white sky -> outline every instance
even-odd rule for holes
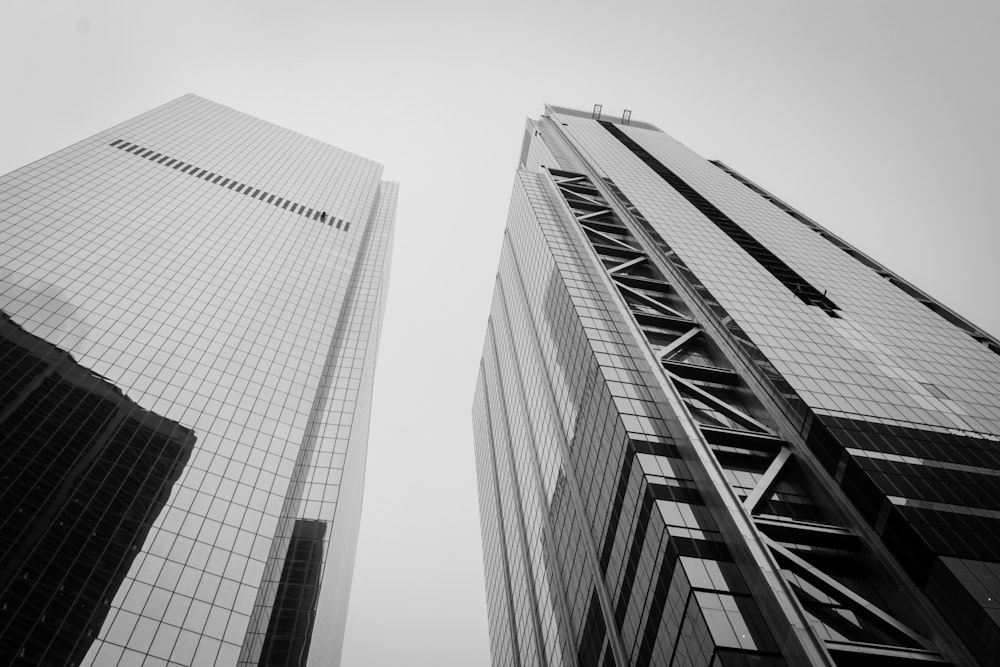
[[[525,116],[538,117],[545,102],[587,109],[600,102],[611,115],[629,107],[634,119],[652,122],[706,157],[721,159],[992,333],[1000,334],[997,203],[1000,150],[1000,3],[923,0],[701,2],[445,2],[74,2],[6,0],[0,6],[0,174],[190,91],[386,164],[385,178],[401,181],[390,298],[380,354],[363,520],[343,662],[344,667],[487,665],[488,653],[470,414],[474,384]]]

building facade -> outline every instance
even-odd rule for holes
[[[706,161],[650,124],[549,106],[540,120],[528,120],[508,218],[473,410],[491,646],[494,665],[557,666],[1000,665],[1000,350],[998,341],[722,163]]]
[[[0,177],[0,551],[0,662],[11,665],[327,665],[339,662],[360,514],[374,367],[387,284],[397,185],[381,180],[382,165],[190,94]]]

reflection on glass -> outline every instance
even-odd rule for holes
[[[17,658],[23,664],[77,664],[85,654],[108,613],[109,606],[155,519],[160,514],[194,447],[197,438],[190,429],[139,407],[112,384],[77,363],[69,353],[31,334],[0,312],[0,544],[3,551],[0,560],[0,655]]]

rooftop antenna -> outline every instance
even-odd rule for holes
[[[601,116],[602,109],[602,105],[598,104],[595,104],[593,109],[592,118],[597,119],[595,120],[600,120]]]
[[[631,110],[625,109],[622,116],[622,124],[629,125],[631,116]]]

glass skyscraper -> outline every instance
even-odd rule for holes
[[[601,666],[1000,665],[1000,342],[724,164],[705,160],[650,124],[549,106],[540,119],[528,121],[508,219],[473,409],[491,644],[494,665]]]
[[[0,177],[0,663],[11,665],[329,665],[339,660],[360,516],[374,367],[386,291],[397,185],[382,180],[379,164],[190,94]]]

